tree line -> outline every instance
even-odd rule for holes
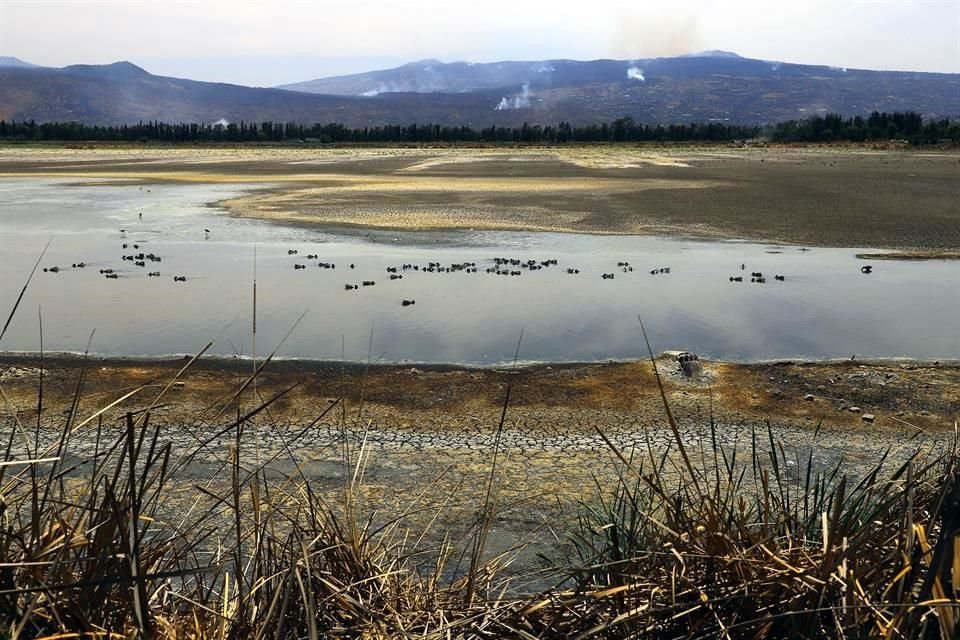
[[[491,126],[478,129],[467,126],[452,127],[435,124],[393,125],[351,128],[337,123],[307,125],[293,122],[186,123],[142,122],[135,125],[90,125],[74,122],[0,121],[0,139],[11,141],[77,141],[195,143],[209,142],[262,143],[300,141],[326,143],[520,143],[543,144],[634,142],[727,142],[739,140],[763,139],[778,142],[809,142],[905,140],[915,144],[930,144],[945,141],[960,142],[960,120],[926,119],[916,112],[874,113],[867,117],[829,114],[763,126],[727,124],[713,122],[649,126],[625,117],[607,123],[577,126],[562,121],[556,125],[524,124],[518,127]]]

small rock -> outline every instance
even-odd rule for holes
[[[177,381],[172,384],[173,388],[178,389],[182,389],[186,387],[185,382],[181,381]]]
[[[859,413],[861,412],[861,408],[856,406],[849,407],[848,411],[855,413]]]
[[[874,414],[863,414],[861,417],[863,421],[871,423],[874,422],[875,418]]]
[[[814,395],[810,394],[806,394],[804,398],[804,400],[808,401],[812,401],[815,399]]]

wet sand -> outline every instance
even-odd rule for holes
[[[815,246],[858,247],[953,255],[960,247],[960,151],[862,147],[810,147],[644,146],[499,149],[357,149],[242,147],[174,148],[152,147],[36,148],[0,147],[0,177],[49,176],[72,177],[100,183],[105,181],[242,183],[254,186],[249,194],[220,203],[234,215],[291,223],[326,226],[415,230],[446,229],[495,229],[629,234],[672,233],[713,238],[737,238]]]

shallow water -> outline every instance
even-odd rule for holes
[[[457,232],[323,231],[234,218],[207,204],[236,195],[242,187],[231,185],[78,186],[66,181],[7,179],[0,181],[0,310],[5,318],[46,241],[53,238],[41,267],[61,266],[61,273],[37,273],[0,347],[3,351],[39,351],[38,310],[42,310],[44,351],[84,351],[93,330],[92,353],[147,357],[194,352],[216,337],[212,354],[252,354],[252,286],[256,245],[257,314],[256,351],[261,356],[272,351],[297,324],[276,355],[302,358],[424,362],[487,365],[512,361],[522,331],[519,355],[521,361],[592,361],[643,357],[646,352],[637,317],[642,315],[654,350],[687,349],[712,358],[735,360],[786,358],[902,357],[929,359],[960,358],[960,263],[875,261],[873,274],[862,275],[856,249],[801,249],[740,242],[707,242],[677,238],[506,232]],[[497,256],[527,260],[555,259],[558,265],[514,276],[486,274]],[[476,262],[478,273],[405,271],[401,280],[389,281],[387,266],[425,265]],[[141,268],[121,259],[124,242],[163,257]],[[343,285],[375,280],[376,285],[346,292]],[[766,284],[749,283],[751,271],[764,272]],[[121,277],[108,281],[98,270],[114,268]],[[649,275],[651,268],[670,267],[670,274]],[[625,273],[616,263],[628,261],[635,271]],[[333,262],[336,269],[320,269],[317,261]],[[746,281],[732,284],[728,277],[742,275]],[[173,282],[173,275],[187,276],[187,282]],[[416,300],[416,305],[401,307],[403,299]],[[86,269],[69,268],[82,260]]]

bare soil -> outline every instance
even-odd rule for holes
[[[890,249],[948,257],[960,248],[960,151],[861,147],[801,147],[647,146],[591,146],[554,149],[353,149],[241,147],[235,148],[0,148],[0,176],[63,176],[102,182],[106,180],[237,183],[256,187],[250,193],[222,204],[235,215],[302,224],[410,229],[505,229],[629,234],[646,233],[678,233],[707,237],[738,238],[806,245]]]

